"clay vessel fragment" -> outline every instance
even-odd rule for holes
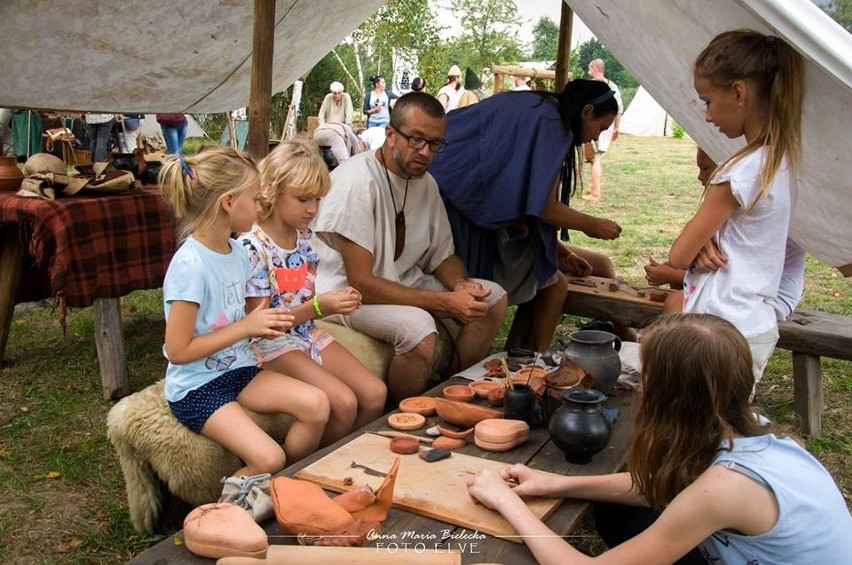
[[[461,438],[454,438],[443,436],[436,439],[432,444],[433,448],[442,448],[450,451],[464,447],[467,443],[465,439]]]

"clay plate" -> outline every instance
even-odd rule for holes
[[[448,399],[464,402],[469,402],[475,397],[475,390],[468,385],[451,385],[444,388],[442,392],[443,396]]]
[[[483,381],[475,381],[469,386],[474,389],[476,395],[481,398],[487,398],[489,392],[494,389],[498,388],[502,388],[504,384],[493,381],[481,380]]]
[[[485,419],[496,419],[503,418],[503,412],[497,410],[478,405],[440,398],[435,398],[435,405],[439,416],[449,423],[468,428],[474,426],[479,422]]]
[[[414,413],[396,413],[388,416],[387,421],[388,425],[399,430],[416,430],[423,426],[425,422],[425,418],[423,415]]]
[[[399,410],[402,412],[419,414],[425,416],[431,416],[436,413],[435,402],[435,398],[431,397],[424,397],[413,397],[402,400],[399,405]]]

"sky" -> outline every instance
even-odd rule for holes
[[[526,48],[532,40],[532,32],[535,25],[541,17],[549,17],[558,27],[561,17],[562,0],[515,0],[522,23],[518,36]],[[437,17],[439,24],[451,28],[444,33],[449,35],[460,30],[460,26],[450,10],[451,0],[431,0],[437,7]],[[572,49],[576,48],[578,44],[585,42],[592,37],[591,33],[575,14],[572,31]]]

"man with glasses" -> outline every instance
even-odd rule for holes
[[[400,400],[423,393],[429,386],[437,339],[436,319],[454,319],[462,325],[454,343],[453,369],[464,369],[485,357],[503,318],[507,304],[504,290],[493,282],[468,278],[463,264],[455,254],[452,235],[437,184],[427,171],[435,155],[445,149],[446,115],[439,101],[426,93],[411,92],[398,99],[381,148],[352,157],[332,172],[332,189],[323,201],[315,226],[320,259],[317,280],[317,293],[352,285],[362,293],[364,306],[350,316],[334,316],[334,320],[394,346],[394,353],[387,374],[390,406],[395,407]]]

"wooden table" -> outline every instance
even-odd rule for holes
[[[378,551],[396,551],[402,564],[405,560],[405,551],[417,551],[411,534],[403,541],[401,533],[414,532],[427,551],[461,550],[463,563],[500,563],[509,564],[530,563],[534,561],[526,546],[483,534],[478,534],[457,526],[392,507],[382,529],[383,534],[398,533],[397,547],[388,546],[394,542],[387,539],[367,542],[366,547],[374,547]],[[509,451],[499,453],[485,452],[471,443],[457,452],[511,464],[524,463],[536,469],[562,474],[589,475],[610,473],[622,469],[632,432],[633,422],[638,405],[638,396],[630,392],[615,391],[606,404],[619,407],[619,416],[613,427],[613,433],[609,446],[586,465],[575,465],[566,462],[561,451],[551,442],[546,428],[536,427],[531,430],[530,441]],[[201,564],[214,561],[190,554],[183,543],[176,545],[174,537],[170,537],[131,560],[135,564]],[[545,522],[557,533],[567,534],[571,532],[588,506],[586,502],[565,500]],[[381,417],[361,430],[285,469],[282,474],[290,476],[365,432],[390,429],[386,424],[386,417]],[[295,540],[278,526],[274,519],[263,524],[272,544],[293,544]],[[428,395],[438,395],[443,387],[450,384],[463,384],[471,381],[456,377],[429,391]]]
[[[129,389],[120,318],[119,298],[131,291],[161,287],[164,275],[176,245],[175,226],[171,214],[156,186],[117,194],[99,195],[77,195],[50,200],[17,197],[12,192],[0,193],[0,362],[4,356],[15,303],[54,298],[64,328],[66,306],[75,307],[94,306],[96,342],[105,398],[109,399],[129,394]]]

